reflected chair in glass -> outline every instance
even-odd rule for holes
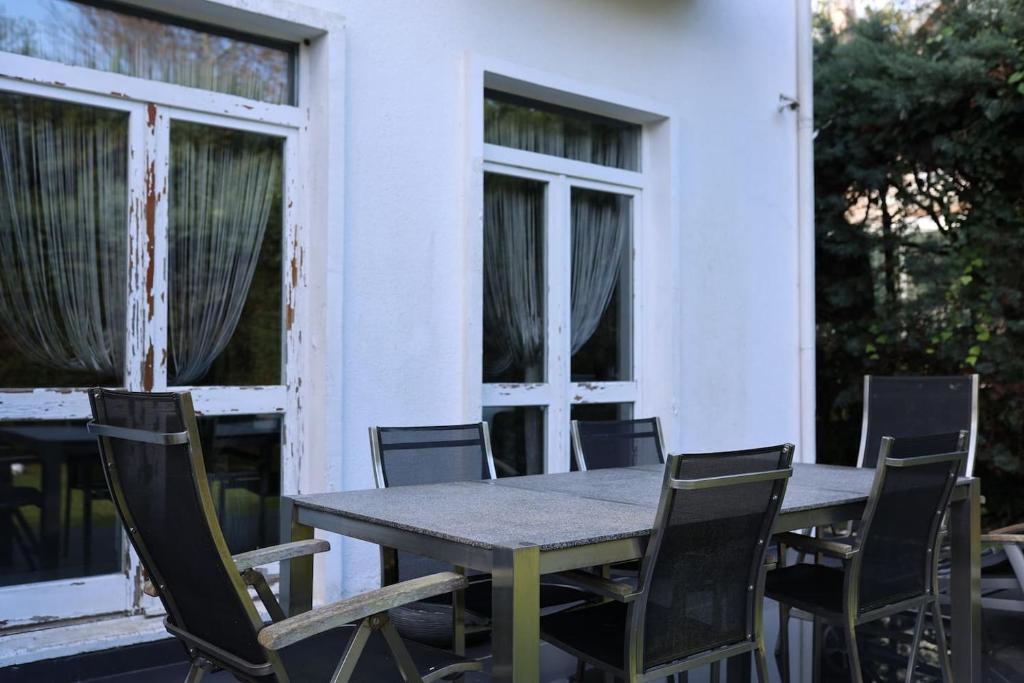
[[[40,534],[33,530],[22,508],[36,508],[40,517],[44,502],[42,491],[38,488],[17,483],[14,479],[14,472],[36,464],[35,460],[32,456],[4,450],[0,455],[0,567],[6,565],[5,569],[10,570],[14,565],[11,549],[16,545],[27,567],[31,571],[36,570],[42,553]]]
[[[114,505],[149,578],[146,590],[160,599],[167,613],[164,623],[168,631],[185,645],[192,663],[186,681],[197,682],[206,672],[221,668],[246,681],[431,681],[462,671],[479,669],[479,664],[421,644],[404,642],[388,618],[388,610],[398,605],[463,588],[467,580],[456,573],[445,572],[348,598],[287,618],[262,573],[256,567],[329,550],[327,541],[310,539],[230,556],[215,515],[190,393],[140,393],[95,389],[89,392],[93,417],[88,430],[97,436],[104,471]],[[248,590],[251,585],[274,623],[265,625]]]
[[[572,449],[575,467],[580,471],[651,464],[663,464],[665,460],[664,442],[659,417],[641,419],[604,421],[571,420],[571,433]]]
[[[835,625],[843,631],[853,683],[864,680],[856,639],[856,627],[909,610],[918,611],[905,679],[911,681],[927,608],[931,608],[937,636],[940,664],[945,680],[949,680],[949,663],[938,592],[938,544],[941,527],[957,477],[967,458],[967,432],[916,437],[882,438],[871,492],[856,535],[832,539],[816,538],[797,533],[778,534],[779,544],[807,553],[829,557],[842,562],[842,566],[802,563],[781,567],[767,574],[766,595],[780,604],[780,669],[784,681],[789,681],[788,622],[792,607],[812,615],[817,622]]]
[[[64,515],[62,547],[65,558],[70,554],[73,516],[73,493],[76,489],[81,492],[82,556],[83,564],[88,568],[91,563],[93,541],[92,526],[94,501],[109,501],[108,489],[90,443],[87,450],[76,448],[71,452],[66,453],[65,459],[67,476],[66,486],[64,492]]]
[[[469,424],[410,427],[370,427],[370,442],[377,488],[496,479],[496,473],[487,422]],[[478,622],[469,632],[485,632],[491,613],[491,583],[489,574],[470,574],[467,589],[453,601],[435,598],[416,605],[409,605],[392,611],[392,617],[402,634],[410,638],[437,645],[452,643],[455,651],[462,651],[465,635],[466,614]],[[452,568],[447,564],[410,553],[381,548],[381,578],[384,585]],[[578,602],[587,596],[575,588],[543,581],[541,587],[541,608]]]
[[[654,523],[636,581],[613,581],[581,570],[563,573],[562,577],[608,599],[604,602],[561,611],[541,618],[541,637],[561,649],[625,681],[651,681],[710,664],[713,681],[719,677],[721,660],[754,652],[759,682],[768,683],[762,614],[766,551],[792,469],[793,445],[786,445],[726,453],[669,456]]]

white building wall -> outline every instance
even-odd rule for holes
[[[657,326],[658,335],[673,334],[647,360],[657,362],[666,386],[647,407],[663,417],[671,451],[720,449],[799,440],[796,116],[777,109],[779,94],[796,94],[796,4],[774,0],[646,0],[639,2],[584,0],[448,1],[440,2],[307,0],[310,4],[345,16],[345,221],[330,228],[344,233],[344,255],[343,401],[340,480],[323,484],[353,489],[373,486],[366,431],[371,424],[421,424],[479,420],[480,380],[465,371],[467,354],[477,354],[469,318],[481,293],[472,285],[466,206],[466,173],[474,172],[466,147],[464,86],[467,58],[492,58],[585,84],[658,102],[675,121],[672,144],[674,215],[652,218],[673,221],[678,236],[669,266],[654,274],[666,286],[656,307],[679,318]],[[347,541],[343,561],[344,589],[349,592],[371,587],[377,581],[377,556],[368,545]],[[681,294],[673,301],[673,269]]]

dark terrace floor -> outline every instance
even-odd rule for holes
[[[134,652],[105,653],[101,659],[94,655],[91,661],[85,661],[80,657],[50,664],[49,669],[31,668],[0,670],[0,681],[7,683],[21,683],[25,681],[55,683],[86,681],[93,683],[179,683],[184,680],[187,667],[183,659],[181,647],[166,641]],[[1024,683],[1024,614],[985,612],[983,616],[983,631],[985,683]],[[575,671],[575,660],[543,643],[541,651],[542,681],[555,683],[568,681]],[[776,640],[773,625],[776,619],[774,605],[768,602],[764,619],[769,627],[767,640],[771,648]],[[203,678],[206,683],[225,683],[236,680],[223,671]],[[483,659],[486,669],[490,648],[485,644],[473,649],[469,655]],[[487,674],[468,674],[464,679],[468,683],[482,683],[489,680]],[[690,681],[696,683],[707,681],[707,672],[698,671],[691,674]],[[587,682],[603,680],[596,672],[591,672]],[[771,665],[772,681],[778,680],[776,667]],[[862,651],[867,657],[872,648],[862,643]],[[827,675],[827,683],[840,679],[833,675]],[[923,674],[920,681],[933,680]],[[902,679],[902,671],[896,673]]]

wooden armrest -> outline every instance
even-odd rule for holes
[[[1000,543],[1019,543],[1024,544],[1024,534],[999,533],[993,532],[994,533],[984,534],[980,537],[981,542]]]
[[[234,563],[240,572],[258,566],[280,561],[327,551],[331,548],[327,541],[319,539],[310,539],[287,543],[242,553],[233,556]]]
[[[984,542],[1016,543],[1024,543],[1024,523],[1018,523],[1009,526],[993,530],[987,533],[981,535],[980,540]]]
[[[793,532],[785,532],[776,535],[777,541],[782,544],[807,553],[820,553],[843,559],[850,559],[856,554],[857,550],[849,544],[817,538]]]
[[[259,643],[269,650],[278,650],[311,636],[352,622],[357,621],[402,605],[465,588],[469,583],[463,575],[452,572],[443,572],[391,585],[329,604],[270,625],[261,630],[258,636]]]
[[[615,581],[581,570],[572,570],[558,573],[557,578],[558,583],[566,583],[583,589],[589,592],[621,602],[631,602],[639,596],[634,587],[627,583]]]

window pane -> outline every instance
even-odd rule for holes
[[[83,422],[35,422],[0,422],[0,586],[110,573],[121,571],[121,527],[104,479],[95,437],[87,433]]]
[[[127,114],[10,93],[0,93],[0,232],[0,387],[79,386],[119,383],[124,363],[127,279]]]
[[[281,418],[277,415],[202,417],[198,421],[207,472],[214,504],[220,525],[232,554],[277,544],[279,538],[278,517],[280,489],[280,462]]]
[[[281,139],[177,121],[171,127],[169,300],[169,379],[172,385],[246,385],[279,384],[281,380],[282,319],[281,226]]]
[[[633,419],[633,403],[622,403],[616,404],[612,403],[600,404],[593,404],[573,404],[570,409],[570,419],[585,421],[608,421]]]
[[[544,382],[545,324],[544,285],[544,218],[545,184],[537,181],[486,173],[484,180],[484,270],[483,382]]]
[[[485,90],[485,142],[517,149],[634,171],[640,171],[640,138],[641,126],[573,109],[550,104],[492,90]]]
[[[484,407],[483,418],[489,425],[496,470],[499,477],[544,473],[544,410],[540,407]]]
[[[120,74],[221,92],[278,104],[293,104],[293,46],[255,39],[225,35],[215,28],[212,32],[183,25],[158,14],[140,12],[124,13],[103,7],[62,0],[0,0],[0,50]]]
[[[578,188],[572,188],[572,253],[571,298],[572,339],[571,379],[576,382],[599,381],[623,381],[632,379],[632,355],[631,196]]]

